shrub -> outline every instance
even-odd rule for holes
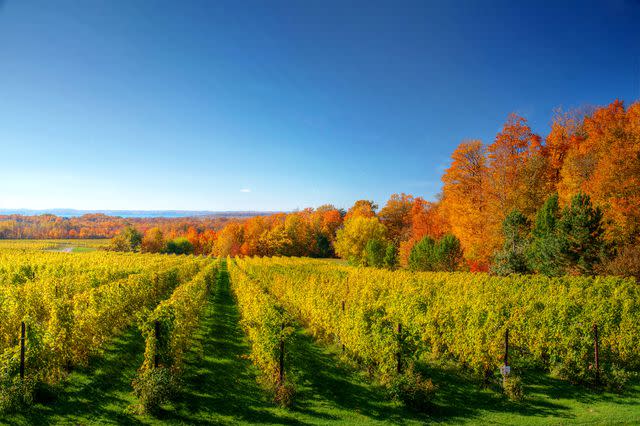
[[[155,227],[146,231],[142,240],[141,245],[141,252],[146,253],[159,253],[163,251],[165,247],[164,236],[162,232],[159,228]]]
[[[142,234],[133,227],[131,226],[127,226],[111,240],[110,244],[109,249],[113,251],[122,251],[127,252],[132,251],[136,251],[140,248],[142,241]]]
[[[33,402],[33,398],[35,381],[28,377],[25,377],[23,381],[17,376],[12,377],[4,377],[0,379],[0,413],[7,412],[14,412],[23,407],[31,405]]]
[[[455,271],[462,260],[463,254],[460,242],[454,235],[450,234],[444,236],[437,242],[427,235],[413,247],[409,256],[409,265],[410,269],[418,271]]]
[[[130,245],[123,235],[119,234],[112,238],[107,248],[112,251],[125,252],[131,251]]]
[[[140,372],[132,382],[134,393],[140,402],[139,411],[143,413],[156,413],[160,406],[170,400],[175,392],[176,384],[169,369],[162,367],[150,369]]]
[[[551,371],[551,375],[558,378],[569,381],[574,384],[579,384],[593,386],[603,386],[606,390],[619,393],[623,392],[626,388],[633,375],[634,374],[616,364],[609,364],[604,367],[600,366],[600,383],[595,383],[595,370],[593,364],[589,364],[586,369],[581,369],[569,364],[557,363],[552,366]]]
[[[503,391],[505,395],[508,398],[513,401],[522,401],[524,398],[524,390],[521,378],[515,375],[510,374],[505,376],[503,380]]]
[[[430,379],[424,379],[421,374],[414,370],[414,367],[411,363],[403,374],[399,374],[392,378],[388,385],[388,394],[391,399],[404,403],[408,408],[419,411],[424,411],[429,407],[437,389]]]
[[[166,243],[165,252],[171,254],[192,254],[194,249],[193,245],[191,243],[188,239],[183,237],[180,237],[173,240],[171,240]]]
[[[278,405],[282,407],[290,407],[293,403],[295,397],[296,391],[295,385],[285,379],[284,383],[276,385],[274,392],[274,402]]]
[[[626,388],[633,374],[615,364],[614,364],[604,371],[603,377],[606,389],[610,391],[619,393],[623,392]]]
[[[5,350],[0,356],[0,413],[5,412],[12,412],[29,405],[33,404],[35,386],[37,382],[36,377],[29,375],[25,375],[24,379],[19,378],[19,368],[20,364],[19,349],[17,346]],[[27,346],[26,358],[26,362],[35,361],[37,356],[40,355],[38,350],[34,351],[30,350],[30,346]],[[35,342],[36,338],[35,333],[31,333],[34,335],[33,341]],[[44,361],[39,358],[38,361]]]

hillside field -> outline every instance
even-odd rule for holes
[[[333,261],[292,258],[213,259],[208,257],[106,252],[61,252],[53,249],[69,245],[63,241],[0,243],[0,424],[422,424],[431,422],[461,424],[632,424],[640,422],[640,384],[638,380],[640,311],[637,284],[629,279],[606,278],[491,277],[485,274],[453,273],[418,273],[357,268]],[[503,393],[499,369],[503,362],[505,329],[511,331],[510,367],[521,380],[525,398],[513,401]],[[415,405],[407,402],[406,391],[390,395],[398,377],[419,377],[432,380],[427,402]],[[595,383],[591,324],[599,323],[600,381]],[[20,323],[26,322],[24,378],[20,378]],[[613,364],[629,377],[624,390],[616,389],[623,379],[610,370]],[[98,249],[101,242],[72,242],[72,247]],[[291,390],[291,400],[283,402],[282,389]]]

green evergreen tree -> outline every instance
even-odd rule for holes
[[[433,271],[437,269],[438,259],[436,251],[436,243],[431,237],[426,236],[421,240],[415,244],[410,253],[409,258],[409,266],[411,270],[418,271]]]
[[[514,210],[507,216],[503,222],[503,232],[505,239],[503,249],[496,254],[491,265],[491,271],[498,275],[508,275],[514,273],[529,273],[526,255],[528,243],[529,221],[521,212]]]
[[[382,241],[378,239],[370,239],[367,243],[365,247],[365,260],[366,266],[370,266],[380,268],[384,266],[384,261],[386,248],[386,244]]]
[[[398,264],[398,248],[394,243],[390,242],[386,248],[384,259],[384,266],[386,269],[393,270],[397,268]]]
[[[327,258],[332,257],[333,253],[332,252],[331,244],[329,238],[324,234],[320,233],[316,235],[317,252],[316,256],[320,258]]]
[[[463,257],[463,251],[459,239],[452,234],[447,234],[440,239],[436,245],[436,254],[438,261],[438,270],[453,272],[457,269]]]
[[[532,235],[531,242],[527,250],[527,257],[529,266],[533,271],[550,276],[560,276],[565,272],[566,264],[563,254],[565,240],[559,236],[558,227],[558,223],[560,219],[560,211],[557,193],[549,197],[541,208],[537,213],[534,227],[532,231]]]
[[[562,216],[558,223],[559,236],[563,241],[562,254],[571,271],[586,275],[593,275],[597,267],[606,256],[606,247],[603,237],[604,231],[602,221],[602,210],[593,207],[589,195],[579,193],[571,199],[571,204],[563,209]]]
[[[437,242],[427,235],[415,245],[412,249],[409,256],[409,266],[411,270],[420,271],[455,271],[462,260],[463,254],[460,242],[454,235],[450,234],[444,236]]]

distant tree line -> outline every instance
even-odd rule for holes
[[[0,239],[87,239],[112,238],[126,227],[131,226],[143,232],[151,228],[157,227],[167,236],[171,238],[196,232],[200,234],[221,229],[230,221],[235,220],[227,217],[195,217],[173,218],[150,217],[146,218],[127,218],[111,216],[100,214],[88,214],[77,217],[62,217],[48,214],[34,216],[12,215],[0,215]]]

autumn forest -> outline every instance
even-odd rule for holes
[[[554,113],[549,135],[538,135],[529,127],[526,118],[511,113],[493,141],[465,140],[452,152],[450,165],[442,177],[442,191],[437,200],[426,200],[418,195],[395,194],[380,208],[375,201],[359,200],[346,211],[329,205],[292,212],[240,219],[226,218],[158,218],[130,219],[96,215],[68,218],[51,216],[4,216],[0,221],[0,237],[5,238],[115,238],[113,249],[165,252],[168,245],[181,252],[219,256],[280,256],[341,257],[356,265],[407,267],[423,270],[457,270],[559,274],[610,274],[638,276],[640,271],[638,242],[640,229],[640,102],[626,106],[619,100],[608,105]],[[437,261],[435,252],[440,243],[451,259],[446,266]]]

